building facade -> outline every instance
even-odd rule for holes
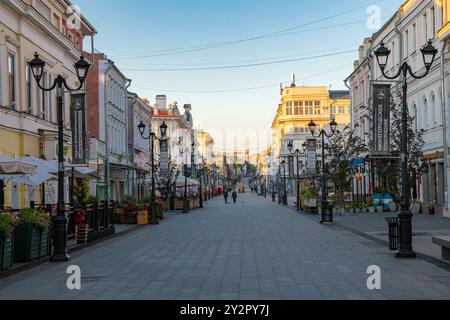
[[[127,90],[131,82],[120,70],[117,66],[102,53],[96,53],[93,57],[86,53],[95,62],[87,78],[87,84],[88,96],[87,100],[88,110],[88,134],[91,139],[91,163],[98,164],[98,175],[104,179],[91,188],[91,192],[96,194],[100,199],[108,199],[119,202],[123,200],[129,192],[128,190],[133,168],[129,161],[128,132],[128,114],[127,109],[128,105]],[[106,193],[106,181],[108,181],[108,193]]]
[[[391,84],[391,92],[395,102],[399,104],[401,97],[401,81],[388,81],[382,75],[373,53],[382,41],[391,52],[386,70],[386,74],[393,75],[404,61],[410,64],[413,71],[420,75],[426,72],[420,49],[430,40],[439,51],[429,74],[424,79],[416,79],[408,75],[408,91],[407,100],[409,112],[414,119],[413,130],[424,130],[424,143],[423,150],[424,158],[429,164],[422,175],[414,182],[412,196],[422,204],[422,211],[425,211],[425,206],[430,203],[434,203],[438,212],[442,212],[448,205],[448,161],[443,161],[448,155],[448,87],[448,49],[446,45],[448,38],[449,1],[444,0],[409,0],[404,3],[386,24],[360,47],[360,56],[352,73],[347,80],[352,91],[352,125],[357,125],[361,138],[366,140],[370,147],[373,130],[370,112],[373,108],[372,101],[373,94],[372,84],[385,82]],[[365,188],[358,188],[358,181],[354,181],[355,192],[370,194],[377,185],[377,180],[375,176],[364,183]],[[370,170],[370,164],[362,162],[360,164],[365,171]]]
[[[288,192],[294,192],[296,187],[295,179],[297,172],[297,164],[294,164],[295,157],[291,157],[287,145],[291,140],[293,144],[293,150],[297,149],[302,150],[302,145],[309,139],[313,139],[308,126],[309,122],[312,120],[316,123],[319,129],[329,127],[330,120],[335,119],[341,129],[350,124],[350,99],[348,91],[336,91],[330,90],[326,87],[298,87],[293,80],[290,87],[281,88],[281,101],[278,107],[276,115],[272,123],[272,144],[269,152],[270,156],[267,165],[268,184],[275,184],[279,175],[281,169],[280,165],[281,161],[285,160],[287,164],[285,168],[288,179]],[[299,167],[300,175],[306,167],[306,155],[300,156],[299,163]],[[318,140],[317,147],[319,152],[321,149],[321,141]]]
[[[74,66],[83,51],[83,37],[95,35],[96,31],[83,16],[75,27],[69,24],[67,10],[71,3],[63,0],[1,0],[0,6],[0,155],[17,158],[27,155],[38,157],[44,157],[48,160],[56,159],[57,131],[56,91],[46,92],[39,89],[28,64],[36,52],[46,63],[41,84],[45,87],[50,87],[57,75],[62,75],[70,87],[75,88],[79,85]],[[32,188],[0,181],[0,205],[17,209],[27,205],[32,199],[37,203],[46,201],[45,187]],[[65,154],[66,161],[72,161],[71,149],[71,121],[70,117],[71,93],[65,93],[63,116],[65,120],[64,134]]]

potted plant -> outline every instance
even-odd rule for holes
[[[7,213],[0,213],[0,270],[7,270],[12,266],[14,258],[14,250],[13,233],[15,222],[15,218],[11,214]]]
[[[368,209],[369,213],[375,213],[374,201],[374,197],[373,196],[369,196],[371,197],[368,197],[366,201],[366,205]]]
[[[428,215],[434,215],[435,213],[435,211],[436,201],[432,201],[434,202],[427,203],[426,206]]]
[[[410,209],[412,214],[419,214],[421,210],[421,205],[420,201],[416,200],[413,200],[410,205]]]
[[[16,261],[29,261],[49,255],[49,239],[50,217],[48,213],[41,210],[41,209],[28,208],[20,210],[18,217],[18,223],[15,229],[14,250],[14,256]]]
[[[383,205],[383,201],[380,199],[376,199],[378,200],[374,200],[374,203],[376,208],[376,212],[379,213],[383,213],[384,211]]]

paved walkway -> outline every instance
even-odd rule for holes
[[[291,209],[280,206],[253,194],[240,195],[238,203],[225,205],[221,199],[212,200],[205,203],[205,209],[193,211],[189,214],[169,213],[166,220],[158,226],[148,226],[127,235],[101,243],[75,253],[70,263],[56,264],[47,263],[0,281],[0,299],[432,299],[448,299],[450,295],[450,272],[422,259],[408,260],[399,260],[388,255],[385,246],[359,236],[338,226],[323,226]],[[66,287],[66,268],[70,265],[79,265],[82,272],[82,291],[69,291]],[[381,290],[369,291],[366,286],[367,278],[366,270],[369,265],[378,265],[381,269]]]

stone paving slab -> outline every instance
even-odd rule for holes
[[[146,226],[132,233],[77,252],[69,263],[53,264],[47,263],[0,281],[0,299],[208,299],[376,299],[448,299],[450,295],[450,272],[421,259],[409,260],[398,260],[387,254],[385,247],[335,226],[324,226],[292,210],[251,194],[241,195],[238,203],[225,205],[221,199],[207,201],[203,210],[193,210],[188,214],[170,213],[164,222],[156,226]],[[82,272],[82,288],[79,292],[66,289],[66,268],[70,265],[79,265]],[[381,290],[371,291],[367,289],[367,268],[371,265],[378,265],[382,271]]]

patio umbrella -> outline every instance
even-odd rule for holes
[[[32,174],[36,172],[36,167],[35,165],[26,163],[21,160],[19,160],[3,156],[0,156],[0,174],[15,175]]]

